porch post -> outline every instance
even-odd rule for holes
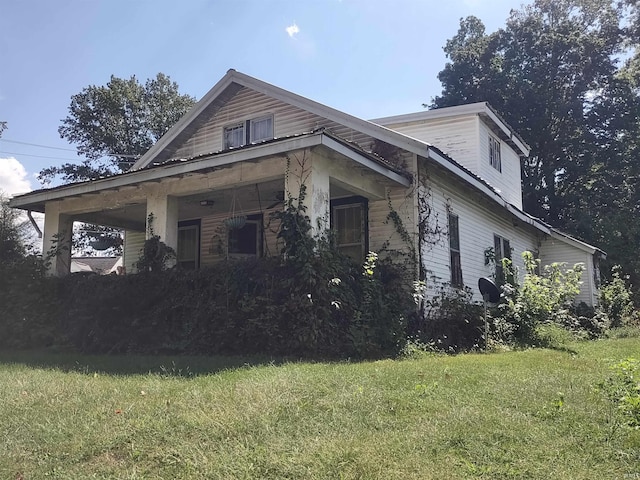
[[[71,258],[71,242],[73,226],[73,220],[71,216],[60,213],[60,202],[47,202],[45,206],[45,216],[43,240],[43,259],[48,257],[49,263],[47,270],[47,275],[54,276],[64,276],[70,274]]]
[[[147,218],[146,222],[147,238],[149,238],[152,233],[160,237],[161,241],[175,250],[177,249],[178,206],[178,198],[157,192],[157,194],[149,195],[147,199]],[[150,225],[149,223],[150,215],[154,216]]]
[[[288,163],[288,170],[285,179],[285,198],[299,199],[302,184],[306,187],[305,196],[302,203],[306,206],[306,214],[311,219],[312,232],[313,236],[322,234],[329,228],[330,210],[330,193],[328,165],[325,159],[318,156],[312,156],[308,150],[303,153],[292,157]]]

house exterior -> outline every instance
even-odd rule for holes
[[[145,239],[156,234],[177,252],[177,264],[184,269],[213,266],[222,258],[273,255],[278,252],[277,226],[268,214],[282,208],[284,199],[299,198],[302,185],[305,189],[304,203],[317,235],[330,228],[335,231],[339,249],[359,260],[369,251],[402,252],[414,260],[414,279],[425,278],[432,289],[442,284],[472,287],[478,300],[477,279],[496,274],[496,258],[509,257],[522,269],[521,252],[530,249],[545,264],[560,261],[586,264],[579,301],[595,304],[597,296],[598,262],[605,252],[556,230],[522,211],[520,160],[529,154],[529,148],[486,102],[365,121],[231,69],[228,73],[127,172],[98,180],[45,189],[12,198],[11,207],[45,213],[43,251],[69,242],[73,222],[86,222],[125,229],[123,264],[128,274],[133,272]],[[50,274],[61,275],[69,273],[70,255],[66,250],[52,260]]]

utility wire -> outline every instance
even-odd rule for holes
[[[19,141],[2,138],[1,137],[0,142],[6,142],[24,145],[37,147],[41,148],[61,150],[66,151],[77,152],[77,150],[68,148],[50,146],[39,144]],[[140,155],[122,154],[106,153],[102,156],[111,156],[127,158],[132,158],[136,159],[140,158]],[[56,158],[54,157],[39,157],[42,158]],[[28,155],[31,156],[36,156],[34,155]]]
[[[71,162],[78,160],[76,157],[76,159],[72,159],[59,157],[54,157],[48,156],[36,155],[21,153],[10,152],[4,151],[0,151],[0,154],[13,155],[22,156],[26,156],[38,158],[42,158],[60,160],[65,160]]]

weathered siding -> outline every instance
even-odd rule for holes
[[[479,194],[466,189],[431,169],[426,185],[421,188],[421,195],[431,208],[429,225],[432,231],[437,232],[422,242],[422,260],[428,281],[435,280],[436,284],[451,282],[450,255],[448,233],[448,213],[458,215],[461,263],[464,285],[472,289],[475,300],[482,300],[477,287],[479,277],[492,277],[494,273],[493,265],[485,265],[485,251],[494,246],[494,235],[498,235],[510,241],[513,262],[523,277],[524,269],[521,254],[525,250],[536,251],[538,242],[536,233],[525,226],[515,227],[508,213],[499,213],[484,202]],[[431,288],[437,286],[432,283]]]
[[[474,173],[478,173],[478,116],[461,117],[447,118],[426,120],[395,124],[385,125],[389,128],[430,144],[438,148],[458,163]]]
[[[223,149],[223,130],[225,126],[269,114],[273,115],[274,121],[274,137],[284,137],[310,131],[322,127],[328,128],[336,134],[346,139],[357,143],[366,148],[371,145],[371,139],[363,134],[296,107],[287,104],[250,89],[243,88],[208,122],[204,125],[183,145],[174,154],[174,158],[187,158],[198,155],[219,151]]]
[[[125,268],[126,273],[136,273],[137,271],[135,266],[140,257],[146,237],[145,232],[127,230],[124,235],[123,258],[123,265]]]
[[[490,130],[484,122],[480,122],[479,137],[479,168],[475,173],[486,181],[492,186],[500,191],[502,197],[510,203],[522,210],[522,201],[521,170],[520,159],[516,152],[501,138]],[[501,159],[501,172],[491,166],[489,155],[489,135],[492,135],[500,141]]]
[[[576,299],[577,302],[584,302],[590,305],[597,304],[597,293],[596,282],[594,275],[593,255],[575,247],[561,240],[548,237],[541,242],[540,251],[540,257],[543,265],[549,265],[553,263],[565,263],[568,269],[581,262],[584,266],[584,270],[582,276],[582,284],[580,293]]]

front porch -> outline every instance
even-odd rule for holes
[[[49,274],[61,276],[69,273],[71,254],[70,242],[74,221],[125,229],[124,264],[127,272],[133,272],[145,239],[154,234],[177,252],[177,263],[183,268],[198,268],[231,256],[254,256],[273,255],[279,251],[276,239],[277,226],[270,219],[270,213],[282,208],[287,199],[298,199],[303,184],[306,190],[304,204],[316,235],[331,227],[338,232],[338,246],[353,256],[362,258],[369,247],[369,223],[380,219],[369,218],[369,204],[379,202],[386,203],[389,189],[405,191],[411,182],[391,167],[356,147],[322,131],[187,160],[176,160],[160,165],[99,180],[34,192],[11,200],[14,207],[45,212],[43,252],[57,249],[49,268]],[[236,213],[247,218],[242,228],[230,228],[225,220]]]

